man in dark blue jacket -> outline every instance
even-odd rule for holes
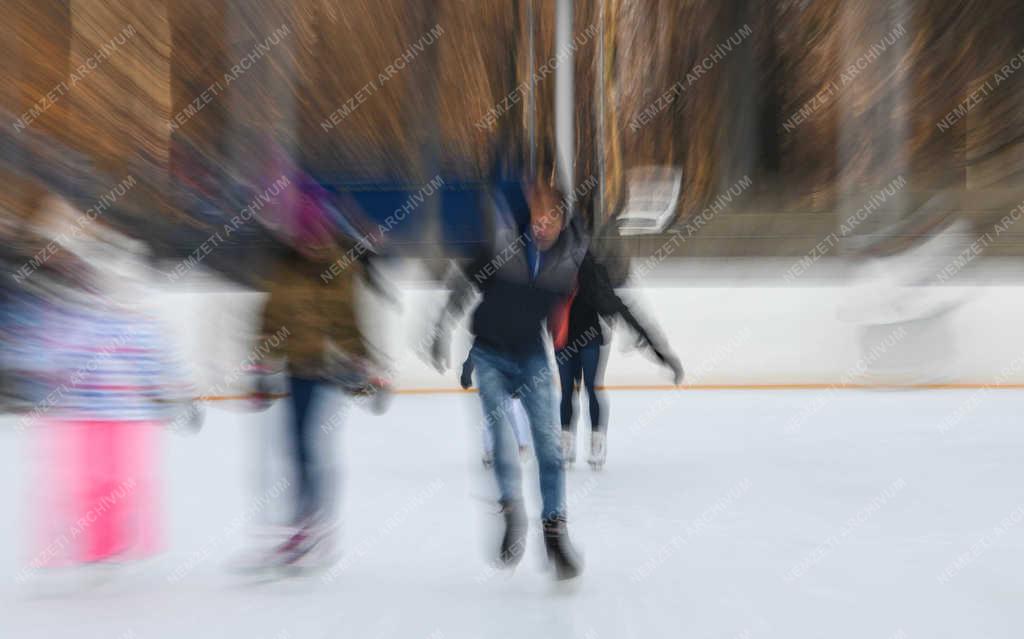
[[[549,364],[546,325],[556,307],[566,302],[576,288],[578,278],[592,278],[593,260],[588,257],[588,240],[576,218],[566,223],[567,201],[558,189],[543,179],[535,179],[507,195],[495,187],[487,191],[484,209],[490,212],[486,225],[487,240],[463,271],[466,279],[452,292],[438,327],[431,350],[435,366],[442,372],[448,367],[448,329],[470,300],[472,288],[479,289],[482,299],[474,311],[470,330],[476,336],[470,356],[474,365],[487,425],[494,424],[495,469],[506,526],[498,560],[506,566],[516,565],[524,553],[527,527],[521,494],[520,468],[511,434],[499,425],[508,422],[506,415],[514,395],[519,398],[529,418],[540,477],[544,537],[548,558],[554,564],[559,580],[575,577],[580,571],[579,560],[567,536],[562,455],[555,372]],[[602,314],[619,314],[630,324],[663,362],[674,370],[677,384],[683,373],[674,355],[656,345],[609,286],[586,286],[587,295]],[[516,199],[528,209],[528,218],[515,215]]]

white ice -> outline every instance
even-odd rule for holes
[[[608,466],[597,474],[581,463],[568,474],[571,533],[587,558],[584,576],[571,587],[556,587],[542,569],[542,542],[535,528],[526,559],[514,574],[489,574],[486,563],[494,532],[492,480],[480,466],[475,395],[403,395],[383,417],[353,409],[331,448],[340,465],[343,568],[333,580],[309,577],[256,585],[238,581],[224,569],[254,523],[245,514],[275,478],[272,469],[256,480],[260,435],[284,415],[281,406],[257,414],[211,409],[204,431],[196,437],[165,436],[167,552],[159,559],[68,594],[49,596],[15,579],[26,563],[30,451],[28,437],[0,421],[0,494],[5,523],[0,532],[0,638],[162,639],[243,637],[249,639],[533,637],[602,638],[852,638],[1019,637],[1024,624],[1024,509],[1022,398],[1018,391],[730,391],[614,392],[611,396]],[[538,509],[533,466],[523,475],[532,516]],[[183,566],[191,566],[178,581],[168,578]]]

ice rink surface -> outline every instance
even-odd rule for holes
[[[0,638],[159,639],[244,637],[249,639],[613,638],[1016,638],[1024,627],[1024,435],[1020,391],[618,391],[611,394],[608,468],[598,474],[580,463],[567,475],[570,531],[586,558],[585,574],[571,587],[556,586],[542,570],[540,528],[534,524],[527,556],[515,574],[492,573],[486,564],[497,526],[491,477],[480,466],[476,395],[400,395],[384,417],[353,408],[330,446],[340,466],[341,564],[331,573],[266,583],[243,582],[224,567],[276,505],[268,497],[282,477],[266,455],[266,433],[283,414],[281,405],[259,414],[212,408],[199,436],[164,436],[167,552],[158,559],[103,576],[76,574],[56,592],[48,581],[17,581],[27,561],[31,436],[0,424],[0,491],[6,511],[0,534]],[[534,466],[524,474],[531,517],[538,511]]]

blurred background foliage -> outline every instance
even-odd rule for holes
[[[496,154],[518,163],[554,148],[555,73],[533,84],[532,71],[556,54],[554,0],[4,0],[0,48],[0,108],[3,114],[3,232],[10,238],[51,188],[85,205],[130,174],[141,182],[117,204],[117,220],[136,233],[188,243],[178,230],[209,224],[182,203],[182,183],[201,190],[209,207],[236,210],[247,200],[228,185],[254,185],[270,147],[286,148],[314,176],[336,189],[416,188],[440,173],[450,183],[476,183],[488,176]],[[647,165],[678,166],[684,175],[675,228],[685,224],[746,175],[753,185],[674,251],[674,256],[801,256],[898,175],[909,184],[858,232],[864,237],[845,253],[900,251],[955,216],[977,230],[993,224],[1024,197],[1024,72],[1014,70],[946,130],[937,125],[1024,50],[1024,0],[576,0],[573,31],[581,36],[574,56],[576,128],[574,181],[598,177],[600,187],[581,195],[580,212],[599,226],[622,210],[629,168]],[[55,101],[46,97],[86,59],[130,24],[136,34]],[[225,74],[282,26],[288,34],[228,85]],[[398,73],[381,82],[385,69],[437,26],[444,30]],[[686,76],[740,29],[750,34],[690,84]],[[1022,230],[1012,229],[987,250],[988,255],[1023,255]],[[629,254],[647,255],[664,242],[664,235],[617,240]],[[849,67],[898,28],[904,33],[849,80]],[[528,87],[493,127],[479,126],[483,117],[521,87]],[[638,128],[634,122],[679,81],[686,87]],[[333,127],[323,124],[363,89],[365,100]],[[37,104],[50,104],[23,132],[12,123]],[[218,83],[216,95],[192,114],[188,107]],[[813,103],[810,114],[794,127],[792,117]],[[191,113],[180,127],[168,123],[185,111]],[[815,100],[835,84],[842,87],[826,100]]]

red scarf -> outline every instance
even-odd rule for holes
[[[552,336],[554,348],[558,350],[563,348],[567,345],[569,333],[569,318],[571,306],[579,289],[574,289],[569,296],[559,301],[552,310],[548,318],[548,328]]]

